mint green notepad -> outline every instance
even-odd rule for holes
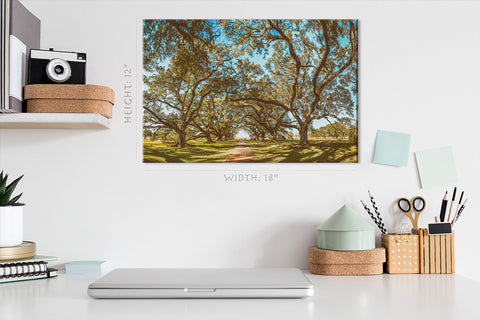
[[[84,260],[82,261],[74,261],[66,263],[65,266],[66,273],[72,275],[100,275],[106,272],[106,261],[88,261]]]
[[[410,134],[395,132],[381,130],[377,130],[377,134],[374,158],[374,163],[381,164],[403,167],[408,167],[408,161],[411,137]]]
[[[40,261],[56,261],[57,259],[57,257],[53,256],[47,256],[37,255],[32,258],[28,259],[14,260],[4,261],[0,261],[0,264],[23,263],[35,262]]]
[[[458,180],[457,172],[453,156],[452,148],[450,146],[446,147],[419,151],[415,151],[416,160],[422,188],[427,188],[437,186],[442,186],[456,183]]]

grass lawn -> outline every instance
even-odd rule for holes
[[[309,147],[301,147],[297,141],[263,142],[245,141],[246,146],[248,147],[253,158],[251,162],[263,162],[267,163],[290,162],[357,162],[357,144],[348,141],[328,140],[315,140],[311,139]],[[143,153],[144,162],[187,162],[199,163],[204,162],[222,163],[226,161],[238,142],[234,141],[215,143],[209,144],[205,142],[197,141],[189,141],[188,146],[184,148],[179,148],[165,143],[157,142],[144,141],[143,145],[144,155]]]
[[[272,163],[282,162],[357,162],[357,144],[348,141],[328,140],[310,140],[308,147],[301,147],[297,141],[265,142],[247,142],[253,158],[253,162],[274,162]]]
[[[171,162],[214,162],[226,162],[231,152],[237,143],[236,141],[223,142],[210,144],[197,141],[189,141],[188,146],[184,148],[180,148],[159,142],[155,142],[143,141],[143,162],[147,163],[156,162],[160,163]]]

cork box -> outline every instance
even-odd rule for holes
[[[383,273],[383,264],[385,261],[385,250],[383,247],[367,250],[342,251],[321,249],[316,247],[308,247],[308,259],[310,263],[310,270],[312,274],[333,275],[374,275]]]
[[[450,274],[455,273],[455,260],[454,237],[454,233],[448,234],[440,234],[430,235],[427,228],[421,228],[419,229],[414,229],[413,233],[419,235],[420,267],[420,273],[425,274]]]
[[[386,250],[387,255],[386,272],[393,274],[416,274],[420,273],[419,260],[419,236],[414,234],[409,233],[407,234],[382,234],[381,241],[382,241],[382,245]]]
[[[31,85],[26,85],[24,89],[24,97],[27,102],[27,113],[98,113],[108,118],[112,118],[112,109],[115,99],[114,91],[110,88],[102,86],[92,85],[49,84],[35,84]]]

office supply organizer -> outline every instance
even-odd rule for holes
[[[383,246],[386,250],[387,257],[386,268],[386,272],[393,274],[407,274],[420,273],[419,244],[419,235],[408,233],[393,233],[389,234],[382,234],[381,241]]]
[[[427,228],[421,228],[419,229],[412,229],[413,233],[419,236],[419,244],[420,258],[419,262],[420,266],[420,273],[425,274],[450,274],[455,273],[455,261],[454,238],[454,231],[450,234],[440,234],[430,235]]]

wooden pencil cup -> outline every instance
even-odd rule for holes
[[[386,250],[387,255],[386,272],[393,274],[416,274],[420,273],[419,261],[420,263],[419,254],[419,236],[411,233],[401,234],[391,233],[393,234],[382,234],[381,241],[382,241],[382,245]]]
[[[419,247],[420,255],[420,273],[425,274],[450,274],[455,273],[455,261],[454,238],[454,232],[451,234],[447,234],[429,235],[428,229],[424,228],[412,229],[413,233],[419,235],[420,249]]]

